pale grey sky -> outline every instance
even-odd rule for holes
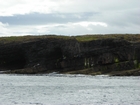
[[[127,33],[131,33],[133,34],[140,33],[140,0],[0,0],[0,36],[21,35],[31,35],[48,34],[69,35],[73,35],[94,34],[100,34],[123,33],[121,34]]]

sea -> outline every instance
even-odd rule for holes
[[[127,77],[127,76],[122,77],[120,76],[114,76],[100,75],[96,76],[84,75],[72,75],[62,74],[53,73],[49,74],[27,75],[2,74],[0,74],[0,105],[140,105],[140,76],[135,76],[137,77],[131,76]]]

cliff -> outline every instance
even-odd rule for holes
[[[98,74],[121,75],[133,75],[135,76],[140,75],[140,39],[140,35],[138,34],[136,35],[90,35],[70,37],[62,36],[34,36],[14,37],[0,38],[0,71],[4,71],[4,73],[12,73],[29,74],[44,73],[57,72],[61,73],[80,74],[87,74],[94,75]]]

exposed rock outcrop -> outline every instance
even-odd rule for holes
[[[88,41],[79,41],[74,37],[68,39],[60,38],[62,37],[58,38],[39,38],[35,40],[26,41],[14,42],[10,42],[5,44],[3,43],[0,44],[0,69],[1,71],[5,71],[8,73],[20,73],[25,74],[46,73],[54,72],[67,73],[77,73],[90,74],[95,75],[96,73],[99,74],[108,74],[112,72],[113,71],[117,71],[117,73],[122,71],[136,69],[139,71],[140,65],[140,43],[135,41],[131,42],[122,38],[110,38],[100,39]],[[135,75],[139,75],[138,73],[137,74],[135,70]],[[133,73],[130,74],[133,75]],[[111,74],[114,75],[116,74]]]

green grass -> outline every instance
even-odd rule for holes
[[[79,41],[87,41],[98,40],[99,38],[99,36],[93,35],[85,35],[83,36],[76,36],[75,38]]]
[[[66,40],[73,39],[73,37],[66,36],[62,36],[50,35],[46,35],[36,36],[32,36],[28,35],[30,36],[18,36],[4,37],[0,37],[0,43],[5,43],[3,44],[7,43],[18,42],[22,42],[33,41],[41,39],[47,39],[52,38],[53,40],[53,38],[57,39],[55,38],[62,39]]]
[[[101,35],[85,35],[77,36],[73,36],[69,37],[71,36],[67,36],[51,35],[46,35],[34,36],[36,35],[32,36],[31,35],[25,36],[18,36],[4,37],[0,37],[0,43],[4,43],[5,45],[5,43],[20,42],[24,42],[37,40],[42,39],[55,38],[55,39],[59,38],[57,39],[62,39],[66,40],[75,39],[79,41],[80,42],[87,41],[98,40],[110,38],[117,39],[122,39],[133,42],[140,42],[140,34],[109,34],[103,35],[99,34]]]
[[[140,34],[108,34],[104,35],[101,34],[97,35],[90,35],[78,36],[74,37],[79,41],[90,41],[95,40],[106,39],[110,38],[115,39],[122,39],[133,42],[140,41]]]

